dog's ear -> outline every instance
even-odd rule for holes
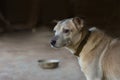
[[[84,23],[83,19],[82,19],[78,17],[74,17],[73,19],[73,23],[74,23],[76,28],[80,31],[84,25]]]

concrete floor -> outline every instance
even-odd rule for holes
[[[48,28],[41,28],[43,29],[39,29],[35,32],[34,33],[30,31],[25,32],[7,33],[3,35],[0,36],[0,80],[85,80],[85,78],[83,74],[80,70],[80,68],[77,62],[77,61],[76,57],[71,54],[70,53],[70,52],[64,49],[54,49],[50,47],[49,42],[52,35],[53,34],[46,29]],[[55,69],[43,69],[39,66],[37,61],[40,59],[58,59],[61,61],[59,67]]]

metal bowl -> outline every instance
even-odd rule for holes
[[[57,60],[38,60],[40,67],[42,67],[44,69],[53,69],[58,67],[59,66],[59,62],[61,61]]]

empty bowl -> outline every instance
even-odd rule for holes
[[[57,60],[38,60],[40,67],[42,67],[44,69],[53,69],[58,67],[59,66],[59,62],[61,61]]]

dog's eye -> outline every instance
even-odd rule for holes
[[[71,30],[66,29],[62,31],[65,33],[67,33]]]

